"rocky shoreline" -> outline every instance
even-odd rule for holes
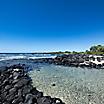
[[[31,62],[34,64],[35,63],[45,63],[59,65],[67,66],[72,67],[77,67],[88,68],[92,69],[90,68],[103,69],[104,69],[104,55],[100,55],[102,58],[103,56],[103,64],[99,62],[101,61],[97,62],[100,64],[96,64],[96,60],[95,63],[88,61],[88,59],[90,55],[86,54],[70,54],[66,55],[64,54],[62,55],[57,56],[54,58],[46,58],[32,59],[18,59],[8,60],[0,61],[0,66],[5,65],[5,66],[8,65],[14,65],[16,62],[16,64],[19,63],[24,64],[25,62],[26,65]]]
[[[71,55],[66,55],[58,56],[55,58],[53,62],[58,65],[61,65],[73,67],[81,67],[86,68],[84,67],[90,68],[94,68],[99,69],[104,68],[104,62],[102,65],[101,60],[99,61],[95,61],[95,58],[93,62],[93,60],[94,57],[99,57],[97,58],[102,57],[103,57],[104,60],[104,56],[91,55],[81,54],[69,54]],[[92,61],[89,61],[89,57],[93,59],[91,59]]]
[[[95,60],[95,63],[88,61],[88,60],[90,56],[91,55],[81,54],[72,54],[66,55],[62,54],[64,55],[58,56],[55,58],[47,58],[41,59],[43,58],[39,59],[34,59],[33,61],[36,63],[47,63],[51,64],[60,65],[72,67],[76,67],[89,68],[104,69],[104,61],[103,63],[103,65],[101,62],[100,64],[100,60],[97,65]],[[94,57],[92,56],[98,56],[96,55],[92,55],[91,59],[92,57],[92,61]],[[103,61],[104,59],[104,56],[103,55],[100,57],[103,57]]]
[[[25,69],[25,64],[21,65],[20,64],[16,65],[13,65],[8,67],[4,67],[0,68],[0,104],[66,104],[64,103],[63,103],[61,99],[57,98],[52,98],[49,96],[45,96],[44,97],[43,92],[39,92],[36,88],[32,86],[32,81],[30,77],[28,75],[26,70]]]

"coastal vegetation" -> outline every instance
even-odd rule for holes
[[[104,46],[102,45],[98,45],[94,46],[91,46],[90,51],[86,51],[87,54],[104,54]]]
[[[104,54],[104,46],[102,45],[96,45],[92,46],[89,48],[90,49],[82,52],[71,51],[73,52],[69,51],[68,51],[62,52],[63,51],[55,52],[50,52],[47,54],[94,54],[99,55]]]

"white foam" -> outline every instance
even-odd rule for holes
[[[8,56],[6,57],[2,57],[0,60],[0,61],[7,60],[20,59],[25,59],[27,57],[25,56]]]
[[[45,55],[41,56],[40,55],[38,56],[28,56],[22,55],[18,55],[16,56],[10,56],[0,57],[0,61],[7,60],[20,59],[34,59],[47,58],[55,58],[57,56],[50,56],[52,55],[43,56]]]
[[[47,57],[30,57],[27,59],[35,59],[46,58],[55,58],[57,56],[49,56]]]

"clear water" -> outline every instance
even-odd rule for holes
[[[33,59],[38,58],[42,58],[55,57],[55,54],[54,56],[50,54],[0,54],[0,66],[5,65],[3,64],[7,65],[10,61],[10,64],[22,63],[27,64],[32,67],[33,70],[29,72],[30,77],[33,79],[33,85],[39,90],[43,92],[44,92],[45,95],[49,95],[53,97],[58,97],[62,99],[66,104],[104,104],[104,71],[103,69],[99,70],[95,69],[90,69],[84,68],[86,69],[72,67],[68,67],[53,65],[44,64],[34,63],[34,61],[27,60],[14,60],[14,61],[11,59],[27,59],[31,58]],[[55,84],[55,86],[52,86],[52,84]],[[6,61],[7,60],[9,61]]]
[[[45,95],[49,95],[53,97],[59,97],[67,104],[104,104],[104,70],[90,69],[84,68],[86,69],[72,67],[68,67],[53,65],[41,65],[40,68],[35,69],[29,72],[29,74],[33,80],[33,84],[38,90],[43,91]],[[52,86],[52,84],[55,84],[55,86]]]

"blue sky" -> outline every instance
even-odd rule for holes
[[[53,51],[68,51],[66,50],[73,51],[80,51],[88,49],[91,45],[100,44],[104,44],[104,0],[0,0],[0,52],[32,52]]]

